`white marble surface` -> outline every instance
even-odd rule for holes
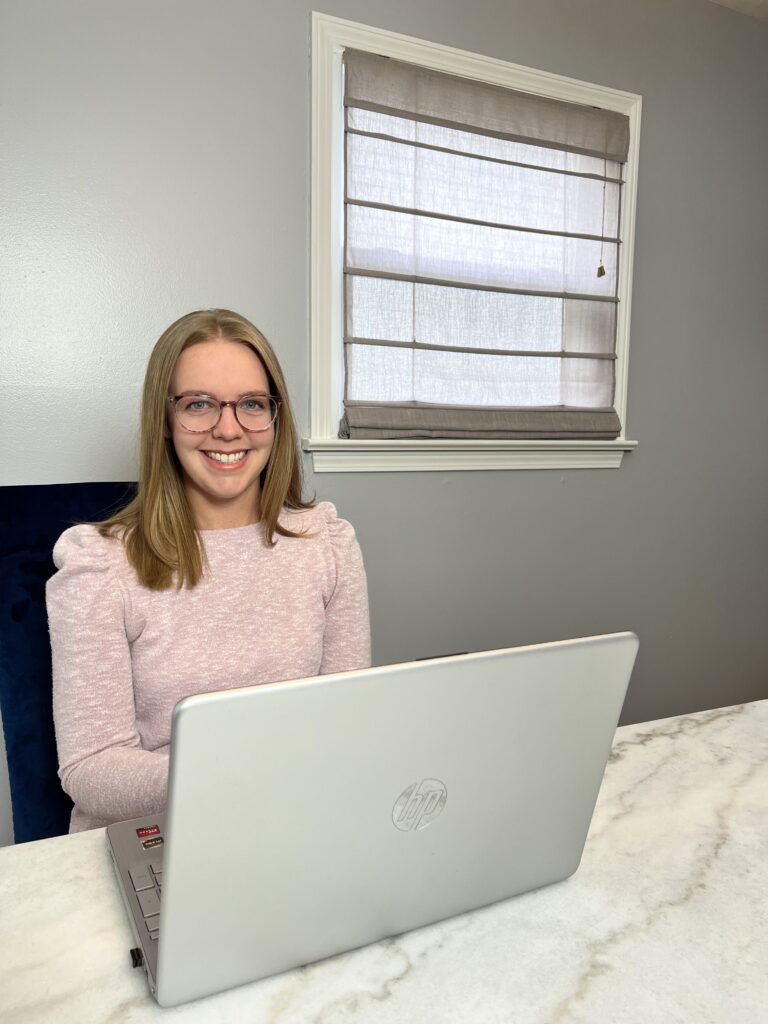
[[[403,1024],[428,1022],[474,1024],[649,1024],[653,1022],[696,1024],[764,1024],[768,1019],[768,700],[756,703],[619,729],[581,866],[566,882],[294,972],[169,1010],[160,1010],[149,995],[143,972],[129,968],[130,933],[113,876],[103,830],[0,850],[0,1020],[5,1024],[135,1024],[162,1019],[211,1024]]]

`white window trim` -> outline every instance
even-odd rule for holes
[[[624,437],[625,423],[641,97],[379,29],[312,12],[311,331],[311,436],[302,440],[302,447],[313,454],[315,472],[342,472],[519,469],[614,468],[637,443]],[[413,440],[379,440],[339,439],[337,433],[343,406],[343,162],[344,158],[342,56],[346,48],[368,51],[437,70],[558,99],[606,108],[629,115],[630,141],[620,219],[621,254],[618,287],[616,409],[622,424],[621,437],[603,441],[513,440],[498,441],[435,439]]]

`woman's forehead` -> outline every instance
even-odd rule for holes
[[[215,392],[235,388],[241,392],[248,390],[268,390],[268,378],[261,360],[249,345],[224,339],[216,339],[195,344],[183,350],[176,363],[171,382],[171,390],[176,393],[189,390],[197,390]]]

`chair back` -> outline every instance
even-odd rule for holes
[[[61,787],[57,774],[57,754],[53,724],[51,661],[45,602],[45,583],[53,573],[52,549],[61,532],[77,522],[101,520],[132,498],[133,485],[125,483],[83,483],[71,484],[7,486],[0,488],[0,706],[8,764],[15,842],[25,842],[67,833],[72,803]]]

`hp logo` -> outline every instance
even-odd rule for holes
[[[393,824],[400,830],[405,832],[423,829],[433,821],[442,811],[447,799],[447,789],[442,781],[428,778],[408,786],[399,796],[393,808],[392,815]]]

